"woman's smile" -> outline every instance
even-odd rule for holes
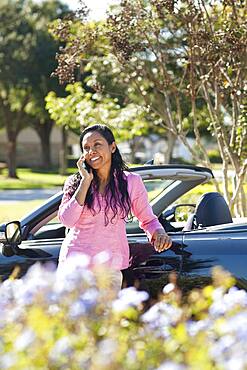
[[[94,166],[98,166],[102,161],[102,157],[100,156],[95,156],[91,158],[90,158],[88,162],[89,162],[89,165],[94,168],[96,167]]]
[[[94,162],[98,160],[99,158],[100,160],[100,156],[96,156],[94,157],[93,157],[89,160],[92,162]]]

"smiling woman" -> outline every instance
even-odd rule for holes
[[[148,200],[148,195],[140,176],[129,171],[122,158],[111,131],[107,126],[98,124],[85,128],[80,137],[80,146],[83,153],[77,162],[78,172],[66,179],[63,198],[57,214],[61,222],[70,229],[62,245],[59,260],[59,266],[63,265],[68,257],[82,254],[90,257],[90,264],[94,268],[99,255],[104,255],[104,263],[113,270],[119,271],[129,267],[129,248],[125,228],[127,219],[133,215],[138,218],[140,226],[146,233],[150,241],[158,252],[170,248],[171,240],[154,214]]]

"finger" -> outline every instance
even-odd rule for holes
[[[85,161],[85,156],[82,154],[79,159],[78,162],[81,163]]]
[[[166,250],[170,248],[172,244],[172,241],[169,236],[164,236],[160,242],[158,246],[157,244],[157,246],[160,252],[161,251]]]
[[[155,240],[155,244],[158,249],[159,247],[163,246],[164,243],[165,245],[166,241],[167,235],[163,234],[158,234]]]
[[[82,163],[82,158],[80,157],[77,161],[77,166],[81,165]]]
[[[170,237],[166,236],[168,237],[164,240],[164,244],[163,244],[165,249],[169,249],[172,245],[172,239],[171,241]]]
[[[78,159],[77,164],[78,169],[82,176],[86,175],[85,174],[85,170],[86,171],[84,167],[85,160],[86,159],[82,156]]]
[[[167,250],[172,246],[172,241],[171,240],[167,240],[165,244],[164,245],[164,249]]]
[[[157,236],[157,237],[154,242],[154,245],[157,250],[159,250],[162,244],[162,241],[160,236]]]
[[[156,246],[156,250],[159,252],[161,252],[166,249],[163,247],[163,244],[158,244],[160,245]]]

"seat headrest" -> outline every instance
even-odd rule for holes
[[[233,222],[229,208],[224,198],[220,193],[216,192],[209,192],[211,193],[206,193],[202,195],[202,196],[199,200],[195,210],[195,218],[197,226],[201,225],[203,227],[216,225],[228,223],[232,223]]]

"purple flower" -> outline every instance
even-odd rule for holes
[[[12,352],[8,352],[0,356],[0,362],[1,370],[9,369],[17,363],[17,359],[16,355]]]
[[[70,338],[68,336],[64,336],[57,341],[51,350],[49,354],[49,358],[53,361],[55,362],[58,361],[61,356],[65,356],[69,358],[71,355],[73,351],[73,350]]]
[[[118,297],[119,298],[114,301],[113,300],[112,306],[114,311],[122,311],[128,308],[129,307],[138,307],[141,303],[149,298],[149,296],[147,292],[143,291],[139,291],[134,287],[130,287],[122,290],[118,293]]]
[[[155,334],[165,337],[165,338],[169,336],[170,326],[175,324],[181,318],[182,310],[164,302],[159,302],[154,305],[146,312],[142,316],[142,321],[146,323],[150,329],[154,330]]]
[[[223,315],[229,311],[231,311],[235,306],[247,307],[247,292],[243,290],[240,290],[235,287],[231,287],[233,288],[230,288],[228,293],[224,294],[222,288],[215,289],[213,296],[214,301],[209,310],[210,315],[214,316],[212,317],[217,317]]]
[[[19,335],[15,342],[15,349],[18,351],[22,351],[29,347],[35,339],[35,333],[30,329],[25,329],[24,332]]]
[[[187,330],[190,336],[194,336],[198,334],[198,332],[203,332],[212,329],[212,321],[208,318],[206,318],[206,319],[198,321],[188,321],[186,324]]]
[[[164,362],[161,366],[156,369],[157,370],[184,370],[188,369],[187,366],[186,366],[179,364],[169,361]]]

